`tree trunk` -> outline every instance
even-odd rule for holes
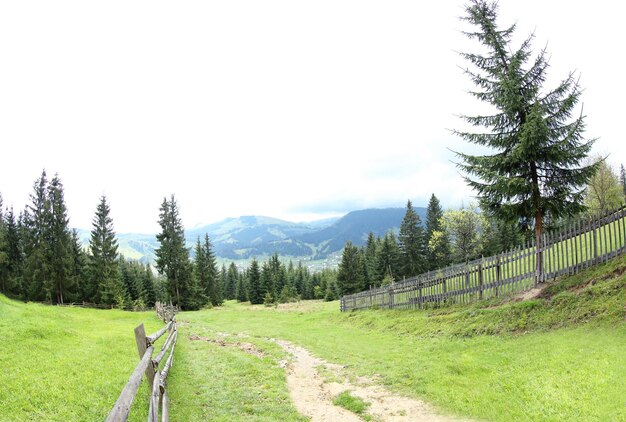
[[[543,281],[543,252],[542,250],[543,246],[542,242],[543,226],[543,216],[541,212],[537,210],[535,217],[535,227],[536,249],[536,285]]]
[[[537,250],[536,251],[536,285],[543,281],[543,253],[542,249],[543,219],[544,216],[541,204],[541,192],[540,190],[538,172],[536,162],[531,161],[530,166],[532,182],[532,191],[533,189],[532,197],[533,207],[535,211],[535,237]],[[525,113],[522,117],[523,123],[526,119]]]

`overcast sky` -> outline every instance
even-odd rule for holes
[[[434,192],[446,207],[457,207],[472,197],[451,161],[455,159],[448,149],[467,151],[470,147],[454,137],[449,130],[461,126],[456,114],[471,114],[481,107],[465,92],[473,87],[458,67],[465,64],[455,51],[467,51],[477,46],[460,34],[464,2],[458,1],[249,1],[7,1],[0,3],[0,191],[6,204],[22,210],[43,167],[63,180],[72,227],[89,228],[100,194],[108,195],[117,232],[157,232],[158,208],[165,195],[176,194],[186,227],[241,215],[265,215],[302,222],[368,207],[404,206],[407,199],[423,207]],[[588,138],[599,137],[595,152],[607,154],[612,165],[626,162],[623,134],[624,87],[622,6],[615,2],[527,1],[500,1],[501,25],[517,22],[520,38],[535,30],[535,50],[547,46],[551,59],[550,76],[554,82],[574,69],[580,74]]]

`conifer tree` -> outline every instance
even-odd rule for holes
[[[398,279],[400,271],[399,270],[399,251],[395,236],[392,231],[389,231],[383,239],[378,248],[377,261],[377,268],[378,276],[381,281],[386,277],[389,277],[393,280]]]
[[[336,278],[331,278],[333,279],[328,280],[326,284],[326,287],[324,295],[324,300],[327,301],[333,301],[339,299],[340,294],[338,284]]]
[[[237,297],[237,285],[239,278],[238,270],[234,262],[231,262],[228,268],[227,274],[227,278],[225,292],[225,298],[229,300],[236,299]]]
[[[263,299],[264,293],[263,288],[261,285],[261,276],[258,261],[254,258],[248,270],[248,297],[252,305],[253,304],[259,304],[263,303]]]
[[[146,264],[144,269],[142,281],[143,281],[143,290],[145,297],[144,298],[146,306],[150,307],[154,306],[157,298],[156,295],[154,276],[151,269],[150,264]]]
[[[50,270],[50,277],[47,284],[48,293],[54,303],[64,304],[64,297],[70,290],[73,286],[71,284],[73,280],[71,276],[72,256],[72,243],[71,232],[69,228],[69,220],[65,203],[62,183],[56,174],[50,182],[48,190],[51,210],[50,217],[49,245],[47,257]]]
[[[273,281],[271,271],[268,262],[264,262],[261,268],[260,279],[260,286],[261,296],[266,304],[273,302],[276,297],[273,286]]]
[[[156,267],[159,273],[165,275],[169,294],[175,304],[183,309],[197,309],[200,304],[196,301],[199,287],[192,275],[191,265],[189,261],[189,251],[185,246],[184,229],[179,214],[178,206],[173,194],[169,201],[165,198],[160,208],[159,221],[161,232],[156,236],[160,246],[155,250],[156,260]]]
[[[298,295],[302,296],[305,290],[306,278],[307,274],[305,269],[302,265],[302,261],[299,261],[294,274],[294,286],[296,291]]]
[[[369,232],[365,248],[364,255],[366,271],[366,278],[369,285],[375,286],[379,286],[381,281],[378,277],[376,261],[377,249],[377,243],[373,232]]]
[[[24,258],[20,224],[16,219],[12,207],[8,212],[5,218],[6,226],[6,242],[8,265],[8,281],[7,292],[17,296],[23,296],[22,286],[22,275],[24,263]]]
[[[25,297],[29,300],[42,301],[46,299],[46,292],[44,285],[51,278],[49,264],[47,258],[49,254],[49,249],[51,210],[48,194],[48,179],[44,169],[41,175],[35,182],[33,186],[34,191],[30,196],[30,203],[26,208],[23,214],[23,228],[24,250],[26,260],[24,274],[24,283]]]
[[[9,290],[10,265],[9,256],[9,248],[7,230],[5,219],[3,213],[3,201],[1,193],[0,195],[0,292],[6,294]]]
[[[203,295],[213,306],[217,306],[221,305],[223,300],[219,283],[215,257],[212,250],[212,246],[208,234],[205,234],[204,242],[200,243],[200,238],[198,238],[195,253],[195,266],[196,276],[201,288],[203,291]]]
[[[222,302],[227,299],[225,292],[226,292],[227,284],[227,269],[224,263],[223,262],[218,275],[219,282],[219,286],[222,297]]]
[[[624,197],[626,197],[626,169],[625,169],[623,164],[621,164],[620,167],[620,184],[621,184]]]
[[[118,260],[118,244],[113,226],[113,221],[110,215],[110,208],[106,196],[102,195],[96,209],[92,224],[89,246],[90,255],[89,260],[89,276],[90,282],[85,291],[85,300],[108,304],[114,304],[118,296],[123,295],[121,281],[120,264]]]
[[[597,165],[581,166],[594,141],[583,142],[584,115],[570,120],[582,94],[577,79],[571,72],[555,89],[547,90],[543,86],[547,76],[548,60],[545,48],[533,57],[531,46],[533,35],[529,36],[517,49],[511,44],[516,25],[501,30],[497,22],[498,3],[481,0],[472,0],[466,8],[466,16],[461,19],[476,28],[466,34],[470,39],[479,40],[487,53],[461,53],[473,67],[464,71],[478,88],[471,94],[491,106],[495,113],[477,116],[462,116],[466,122],[479,129],[475,132],[461,131],[455,132],[468,142],[492,149],[493,154],[474,155],[458,153],[460,160],[459,167],[466,173],[465,180],[475,190],[484,210],[499,219],[512,222],[534,221],[536,243],[540,244],[546,218],[556,219],[577,214],[584,209],[583,200],[584,186],[596,171]],[[542,271],[542,256],[537,256],[537,270]]]
[[[449,241],[444,233],[441,220],[443,216],[443,210],[437,197],[433,193],[428,203],[426,215],[426,239],[428,262],[428,270],[434,270],[446,266],[449,262]],[[433,242],[433,233],[439,232]]]
[[[424,232],[419,215],[415,211],[410,200],[408,200],[406,212],[400,227],[398,238],[398,244],[400,260],[400,275],[407,277],[415,276],[426,271],[427,264],[426,261],[426,242]]]
[[[426,237],[428,241],[432,235],[434,231],[442,229],[441,223],[441,219],[443,215],[443,210],[438,199],[433,192],[427,206],[426,217]]]
[[[85,299],[85,289],[89,284],[86,280],[88,279],[89,263],[88,257],[84,250],[76,229],[71,231],[71,274],[72,284],[75,288],[73,299],[84,301]]]
[[[270,258],[268,262],[269,267],[272,280],[272,295],[278,295],[286,284],[287,277],[285,267],[280,261],[278,254],[274,253]]]
[[[205,234],[204,248],[210,275],[211,277],[209,285],[208,296],[210,301],[213,306],[220,306],[223,302],[223,293],[219,277],[215,255],[213,251],[213,247],[208,235],[209,234]]]
[[[247,281],[248,277],[248,273],[244,274],[239,272],[237,277],[236,292],[236,298],[238,302],[245,302],[249,300]]]
[[[122,283],[124,292],[124,307],[130,307],[131,303],[135,301],[139,298],[139,293],[138,288],[132,266],[131,262],[127,260],[123,255],[120,255],[119,260],[119,264],[121,276]],[[119,295],[116,299],[117,304],[121,306]]]
[[[352,294],[360,291],[365,288],[365,275],[363,272],[362,256],[358,248],[349,241],[345,245],[342,255],[342,257],[337,276],[337,285],[341,295]]]

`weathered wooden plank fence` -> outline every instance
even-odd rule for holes
[[[438,270],[429,272],[383,287],[373,288],[359,293],[343,296],[340,302],[341,311],[371,308],[407,309],[423,308],[427,303],[467,303],[522,291],[529,289],[540,283],[561,275],[574,274],[586,268],[606,261],[626,251],[626,205],[614,210],[590,219],[583,219],[568,225],[557,232],[545,233],[539,245],[532,241],[512,250],[491,257],[478,259],[467,263],[454,265]],[[537,266],[537,257],[541,257],[542,266]]]
[[[131,375],[127,383],[105,421],[110,422],[118,422],[127,420],[131,407],[140,385],[144,374],[148,383],[152,386],[149,409],[148,422],[158,422],[159,408],[161,409],[162,421],[169,421],[169,404],[165,386],[167,377],[173,362],[174,353],[178,335],[175,316],[175,307],[158,304],[157,315],[165,321],[166,325],[154,334],[146,336],[143,323],[136,327],[134,331],[140,361]],[[154,343],[167,332],[169,333],[158,354],[153,358],[155,349]],[[159,371],[159,365],[169,351],[169,354],[161,371]]]

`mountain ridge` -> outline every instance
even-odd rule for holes
[[[376,236],[382,236],[390,230],[397,231],[406,211],[406,208],[371,208],[348,212],[345,216],[325,220],[317,223],[296,223],[271,217],[250,215],[224,219],[217,222],[185,230],[185,235],[188,247],[192,247],[198,238],[202,239],[206,232],[212,243],[216,257],[226,260],[240,260],[269,255],[276,253],[282,256],[312,260],[323,260],[343,249],[346,242],[350,241],[358,246],[365,244],[368,233],[372,232]],[[127,258],[139,260],[146,263],[154,262],[154,250],[159,246],[154,234],[121,233],[117,235],[120,253]],[[79,236],[84,246],[89,244],[89,230],[79,230]],[[424,224],[426,208],[414,207]]]

